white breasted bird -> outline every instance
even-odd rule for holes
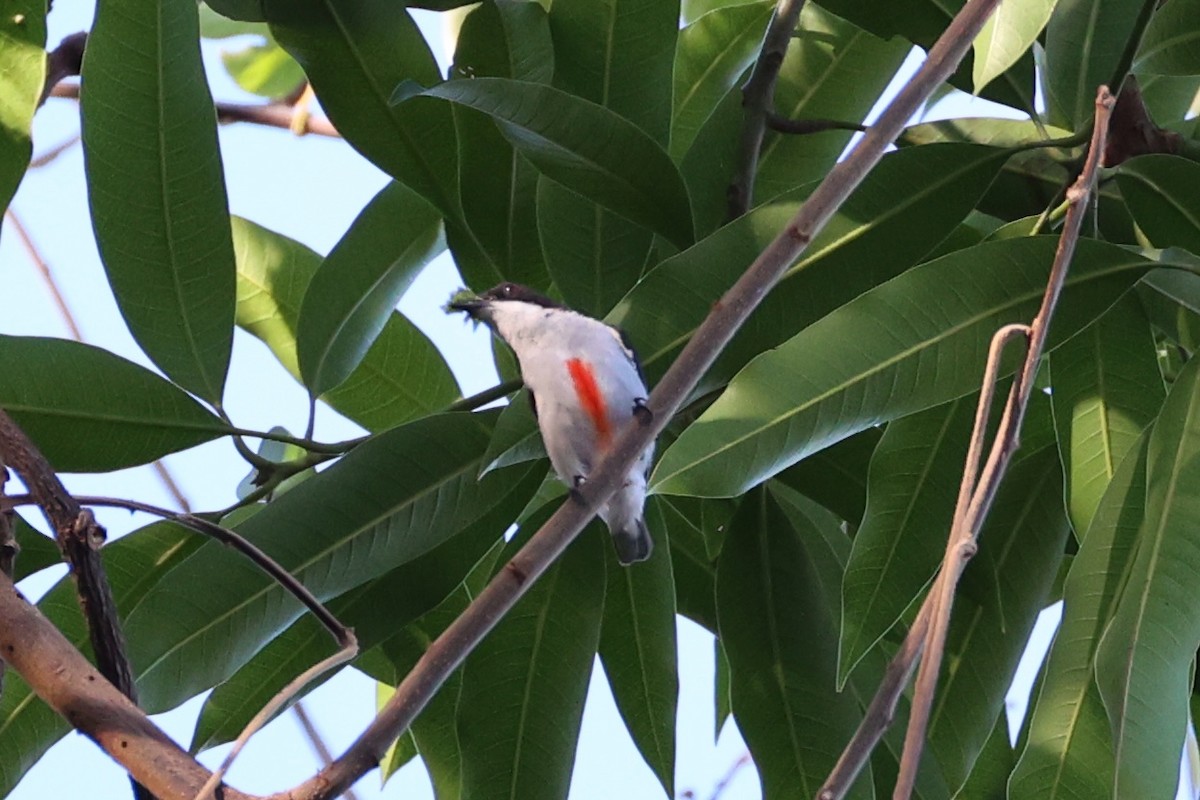
[[[635,354],[617,329],[572,310],[522,285],[503,283],[477,297],[461,292],[447,306],[489,326],[515,352],[550,461],[559,479],[573,488],[582,484],[621,428],[636,414],[649,413],[645,406],[647,392]],[[624,483],[598,513],[611,532],[618,560],[626,565],[649,558],[653,544],[643,516],[647,474],[653,454],[652,445],[643,452]]]

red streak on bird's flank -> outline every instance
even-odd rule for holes
[[[569,359],[566,363],[578,399],[582,408],[594,425],[601,446],[606,447],[611,441],[611,426],[605,401],[594,376],[590,364],[580,359]]]

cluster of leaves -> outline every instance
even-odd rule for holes
[[[742,119],[740,89],[773,12],[771,1],[491,0],[460,10],[453,70],[445,81],[405,5],[394,0],[208,0],[206,33],[265,32],[267,42],[226,60],[244,87],[274,97],[291,94],[302,73],[348,144],[395,179],[368,204],[327,257],[228,212],[195,0],[100,1],[83,66],[82,131],[93,226],[110,283],[131,333],[165,377],[82,343],[0,336],[0,401],[62,471],[105,471],[141,463],[236,431],[220,407],[235,324],[263,340],[310,394],[373,433],[327,470],[227,521],[290,569],[358,634],[358,668],[393,684],[546,514],[545,465],[525,403],[487,412],[447,411],[459,392],[439,350],[393,307],[422,267],[447,248],[469,286],[522,281],[627,328],[653,382],[717,300],[837,161],[849,132],[765,138],[751,212],[727,223],[724,208]],[[1026,116],[1023,120],[957,119],[911,126],[734,339],[662,440],[647,515],[658,548],[650,562],[622,570],[596,530],[588,531],[471,656],[388,757],[389,770],[420,753],[440,796],[565,797],[592,660],[598,652],[630,734],[669,795],[673,790],[677,679],[674,618],[681,612],[719,637],[718,718],[736,717],[770,798],[811,797],[852,731],[941,556],[989,337],[999,325],[1032,319],[1052,260],[1057,206],[1086,137],[1096,85],[1136,75],[1152,116],[1194,151],[1200,0],[1007,1],[945,93],[973,90]],[[1092,226],[1068,278],[1023,443],[961,585],[918,790],[920,797],[1094,797],[1170,797],[1187,729],[1200,606],[1190,581],[1200,567],[1200,368],[1188,360],[1200,331],[1200,165],[1174,154],[1137,157],[1106,172]],[[281,589],[229,551],[161,522],[104,549],[145,709],[160,712],[214,686],[192,738],[195,751],[229,740],[277,688],[328,651],[322,632]],[[960,2],[827,0],[807,4],[781,70],[773,105],[781,116],[862,122],[913,46],[929,46]],[[30,158],[29,125],[44,78],[44,0],[15,0],[0,22],[0,200],[7,204]],[[69,728],[12,676],[0,701],[0,794]],[[1039,611],[1061,598],[1065,614],[1016,748],[1009,746],[1003,700]],[[854,798],[889,794],[902,736],[893,730],[854,788]],[[65,582],[39,606],[82,650],[88,638]],[[54,556],[23,528],[21,575],[45,566]],[[411,3],[446,11],[465,2]],[[1048,107],[1034,113],[1038,81]]]

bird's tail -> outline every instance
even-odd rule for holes
[[[617,557],[620,563],[625,566],[648,559],[653,549],[653,541],[643,518],[639,517],[621,529],[610,529]]]

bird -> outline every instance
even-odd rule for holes
[[[446,308],[466,313],[471,319],[485,324],[515,353],[550,462],[558,478],[574,491],[581,487],[616,435],[631,418],[648,419],[647,392],[637,357],[620,330],[572,309],[528,287],[507,281],[477,296],[465,290],[456,293]],[[641,454],[620,488],[597,512],[610,531],[618,561],[625,566],[648,559],[654,546],[644,518],[647,475],[655,449],[652,442]]]

